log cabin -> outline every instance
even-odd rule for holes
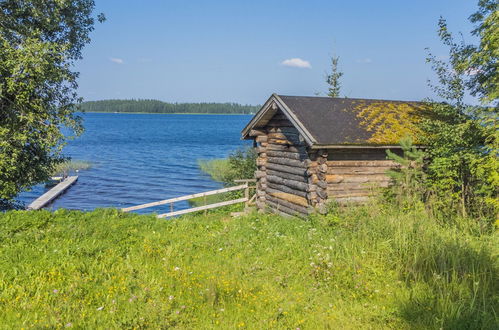
[[[387,187],[391,182],[386,172],[398,165],[387,158],[386,150],[401,153],[398,141],[407,134],[413,135],[417,131],[416,120],[421,104],[416,102],[320,97],[285,96],[273,94],[256,114],[242,131],[242,139],[253,139],[257,152],[257,170],[254,176],[257,180],[256,205],[261,212],[268,210],[284,215],[305,216],[313,212],[326,213],[328,201],[334,200],[339,203],[364,202],[377,191],[376,187]]]

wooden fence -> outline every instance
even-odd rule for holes
[[[256,182],[256,179],[244,179],[242,180],[235,180],[236,183],[243,183],[243,184],[231,187],[225,188],[199,193],[163,200],[134,206],[120,209],[124,212],[128,212],[151,207],[169,204],[170,206],[170,212],[159,214],[157,218],[162,218],[175,216],[195,212],[216,208],[239,203],[245,203],[247,207],[255,200],[256,194],[250,199],[250,189],[256,188],[249,185],[250,182]],[[244,197],[236,199],[210,204],[206,204],[206,197],[212,195],[220,194],[233,191],[244,190]],[[200,197],[205,197],[205,205],[177,211],[174,211],[174,203]]]

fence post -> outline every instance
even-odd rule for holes
[[[246,187],[244,192],[244,196],[246,199],[245,206],[246,208],[249,207],[249,184],[250,183],[246,182]]]

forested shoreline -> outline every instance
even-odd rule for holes
[[[127,99],[123,100],[119,99],[111,100],[89,101],[81,103],[81,110],[87,112],[101,112],[124,113],[147,113],[170,114],[194,113],[201,114],[254,114],[261,106],[243,105],[236,103],[210,103],[206,102],[200,103],[170,103],[157,100],[147,99]]]

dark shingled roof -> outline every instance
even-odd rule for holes
[[[383,100],[344,98],[320,97],[292,96],[276,95],[274,94],[267,103],[273,98],[277,101],[281,100],[288,109],[280,109],[286,112],[290,112],[295,116],[297,120],[311,136],[312,143],[318,145],[352,145],[373,144],[368,141],[373,135],[373,132],[366,129],[365,125],[361,125],[362,118],[358,116],[359,112],[371,105],[375,104],[383,107],[387,104],[387,109],[391,107],[404,104],[407,105],[416,106],[418,102],[393,101]],[[247,129],[261,127],[264,123],[258,124],[253,119],[243,131],[243,136],[247,134]],[[265,105],[260,111],[266,111]],[[253,124],[254,127],[249,127]]]

